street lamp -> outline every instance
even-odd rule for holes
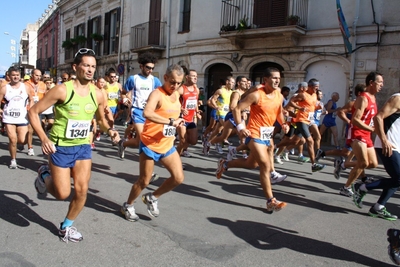
[[[16,49],[16,56],[15,53],[12,53],[11,52],[11,56],[14,57],[15,57],[15,63],[18,63],[19,65],[19,45],[15,42],[17,42],[18,38],[12,35],[8,32],[4,32],[5,35],[8,35],[16,39],[14,40],[15,39],[11,39],[11,44],[14,46],[11,46],[11,48],[12,52],[14,52]]]

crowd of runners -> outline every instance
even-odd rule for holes
[[[80,242],[84,236],[72,225],[86,202],[92,163],[92,150],[96,150],[95,143],[106,134],[117,149],[119,157],[123,159],[127,148],[139,148],[139,177],[127,194],[126,202],[121,203],[121,212],[128,221],[139,221],[133,203],[149,184],[158,179],[158,175],[153,171],[155,162],[160,162],[170,174],[154,192],[143,194],[141,198],[151,217],[159,217],[158,201],[160,197],[173,189],[184,181],[184,169],[180,157],[192,157],[193,152],[206,158],[212,148],[220,155],[215,172],[216,179],[223,179],[225,173],[236,168],[254,169],[258,168],[261,186],[266,199],[266,210],[270,213],[279,211],[288,205],[274,197],[272,185],[284,181],[288,176],[275,171],[274,164],[284,165],[290,159],[288,155],[297,153],[296,160],[310,165],[310,172],[317,172],[327,167],[321,162],[334,158],[333,176],[338,180],[346,168],[350,170],[345,184],[338,190],[338,194],[351,198],[357,207],[362,208],[362,201],[369,190],[382,189],[382,194],[368,212],[370,216],[394,221],[398,218],[385,209],[386,203],[399,187],[400,167],[400,119],[400,93],[393,94],[382,107],[377,107],[376,94],[383,89],[383,75],[377,72],[368,73],[364,83],[354,87],[354,98],[342,107],[338,107],[339,94],[334,92],[326,103],[322,103],[323,93],[316,78],[298,83],[298,90],[292,94],[289,87],[280,87],[281,80],[280,71],[275,68],[266,68],[260,85],[253,85],[251,80],[246,76],[227,77],[224,82],[208,99],[204,99],[204,89],[197,87],[197,71],[175,64],[170,65],[159,79],[152,74],[158,59],[150,53],[143,53],[138,58],[140,72],[129,77],[123,87],[118,81],[118,74],[111,68],[104,77],[95,78],[96,64],[95,53],[90,49],[83,48],[76,53],[72,66],[73,74],[63,73],[61,81],[53,81],[49,75],[35,69],[26,80],[21,79],[20,69],[10,67],[0,89],[2,131],[9,137],[10,169],[18,169],[16,151],[27,144],[29,156],[34,156],[32,137],[34,132],[40,140],[43,153],[49,156],[48,163],[39,166],[35,186],[38,193],[48,192],[58,199],[66,199],[71,192],[70,176],[74,181],[74,194],[65,217],[59,227],[60,238],[66,242]],[[366,169],[375,168],[378,164],[378,155],[390,178],[372,179],[365,174]],[[321,150],[321,139],[327,129],[331,132],[333,139],[333,150]],[[340,134],[336,122],[337,118],[343,120],[346,126],[344,147],[340,146]],[[126,131],[120,135],[114,127],[116,121],[121,119]],[[209,123],[205,125],[206,109],[211,109]],[[202,147],[196,146],[198,139],[202,139]],[[232,139],[240,141],[231,144]],[[307,155],[302,151],[305,145]]]

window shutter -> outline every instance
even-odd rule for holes
[[[110,12],[106,12],[108,13],[105,13],[104,31],[103,53],[104,55],[108,55],[109,54],[110,36],[109,32],[110,30]]]
[[[286,19],[288,12],[288,0],[254,0],[254,11],[253,24],[254,24],[261,28],[282,26],[286,25]]]

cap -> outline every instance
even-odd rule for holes
[[[30,79],[30,75],[25,75],[23,79],[25,80],[29,80]]]

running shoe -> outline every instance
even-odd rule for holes
[[[270,178],[271,184],[274,184],[279,183],[283,181],[287,178],[287,175],[280,174],[279,172],[273,171],[275,172],[271,172],[271,174]]]
[[[94,151],[96,150],[95,144],[93,142],[91,145],[91,150]]]
[[[249,154],[246,153],[242,154],[242,157],[245,159],[249,158],[248,157],[248,155]]]
[[[289,156],[289,152],[284,152],[282,158],[284,161],[290,161]]]
[[[310,161],[310,158],[302,156],[298,156],[298,159],[297,160],[302,163],[305,163]]]
[[[343,161],[342,159],[336,159],[334,163],[334,176],[337,180],[340,179],[340,175],[342,168],[341,166]]]
[[[233,144],[228,141],[229,140],[224,140],[223,143],[225,145],[230,146]]]
[[[220,179],[221,178],[223,173],[226,169],[225,168],[225,164],[226,160],[222,158],[221,158],[218,163],[218,165],[217,169],[215,173],[217,179]]]
[[[11,160],[9,167],[11,169],[17,169],[18,168],[17,163],[15,159]]]
[[[388,250],[388,254],[393,263],[397,264],[395,265],[400,265],[400,230],[394,229],[388,229],[387,233],[388,239],[387,239],[389,243]]]
[[[95,139],[97,140],[95,141],[100,141],[101,137],[100,138],[101,134],[100,131],[97,131]]]
[[[122,206],[121,208],[121,212],[124,216],[125,215],[126,220],[134,222],[139,220],[139,216],[135,213],[134,205],[128,205],[125,201]]]
[[[294,148],[290,150],[290,154],[293,155],[295,154],[295,152]]]
[[[325,168],[325,165],[323,164],[316,163],[312,165],[312,172],[320,171],[321,170]]]
[[[125,148],[123,144],[125,142],[121,139],[118,143],[118,155],[122,160],[124,157],[124,153],[126,148]]]
[[[283,164],[282,160],[281,160],[280,156],[275,156],[274,158],[274,162],[279,164]]]
[[[236,147],[232,146],[229,146],[228,148],[227,161],[230,161],[234,159],[235,157],[236,159],[237,150],[236,152]]]
[[[325,157],[325,152],[323,150],[319,149],[318,148],[316,155],[315,160],[317,163],[320,159]]]
[[[369,211],[368,214],[373,217],[376,218],[382,218],[389,221],[393,221],[397,220],[398,217],[396,215],[392,215],[391,213],[387,211],[385,207],[381,208],[383,209],[377,210],[373,207],[375,206],[372,206]]]
[[[78,242],[83,240],[83,237],[81,233],[79,233],[75,227],[66,227],[65,229],[61,229],[62,223],[60,223],[59,229],[59,233],[58,233],[61,240],[67,243],[70,241],[73,242]]]
[[[287,205],[287,203],[279,201],[275,198],[274,198],[270,200],[272,201],[267,202],[267,212],[272,213],[274,211],[279,211]]]
[[[361,184],[355,183],[353,184],[352,185],[352,189],[354,193],[353,196],[353,201],[355,205],[359,208],[362,208],[363,206],[363,205],[362,201],[365,196],[368,193],[361,190],[360,191]]]
[[[370,177],[366,176],[366,177],[361,178],[361,182],[367,184],[371,183],[376,181],[377,180],[372,177]]]
[[[142,196],[142,199],[143,203],[147,205],[147,209],[150,216],[154,217],[158,217],[159,215],[158,203],[158,199],[155,199],[152,193],[147,193]]]
[[[217,143],[216,146],[217,153],[222,154],[224,153],[222,147],[221,143]]]
[[[183,150],[182,156],[190,158],[192,157],[190,153],[186,150],[184,152]]]
[[[351,197],[352,197],[354,193],[353,192],[351,188],[352,187],[348,188],[344,186],[340,188],[339,194],[344,196]]]
[[[30,156],[34,156],[35,155],[34,150],[33,148],[29,148],[28,151],[27,155],[28,154]]]
[[[153,172],[152,175],[150,182],[150,184],[158,180],[159,179],[159,175]]]
[[[205,141],[203,145],[203,154],[207,156],[209,155],[209,152],[211,144],[207,141]]]
[[[34,184],[36,189],[39,194],[41,194],[45,193],[47,189],[45,184],[43,175],[46,174],[47,174],[48,177],[50,174],[50,172],[48,164],[42,164],[38,169],[37,173],[38,173],[37,177]]]

